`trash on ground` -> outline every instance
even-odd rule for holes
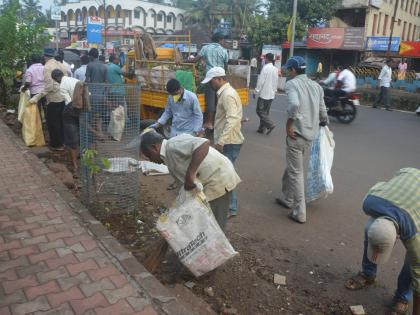
[[[274,274],[274,284],[284,286],[286,285],[286,277],[282,275],[276,274]]]
[[[350,306],[350,311],[351,309],[352,314],[357,315],[364,315],[366,314],[364,309],[362,305],[357,305],[353,306]]]
[[[145,161],[140,161],[140,166],[142,173],[148,176],[166,175],[170,173],[166,165],[154,163],[155,162]]]

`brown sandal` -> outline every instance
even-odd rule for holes
[[[405,300],[394,298],[391,308],[391,315],[405,315],[408,313],[409,307],[409,302]]]
[[[375,276],[370,277],[366,275],[362,272],[359,272],[358,274],[348,279],[345,285],[346,288],[353,291],[362,289],[370,285],[374,284],[375,280]]]

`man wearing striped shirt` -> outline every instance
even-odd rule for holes
[[[391,314],[407,314],[410,301],[414,294],[413,315],[420,315],[420,195],[420,170],[413,168],[403,168],[395,176],[387,182],[379,182],[370,189],[363,203],[363,210],[370,217],[365,232],[364,253],[362,263],[362,272],[353,277],[346,282],[346,287],[350,290],[358,290],[374,283],[377,271],[377,265],[385,263],[390,257],[395,243],[398,238],[402,241],[407,251],[404,264],[398,278],[398,285],[394,295]]]

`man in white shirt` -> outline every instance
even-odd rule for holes
[[[373,108],[377,108],[378,104],[384,100],[385,102],[385,109],[389,111],[391,111],[390,107],[389,90],[391,84],[392,78],[392,68],[393,60],[391,59],[387,59],[385,64],[382,69],[378,78],[378,84],[380,87],[380,92],[378,96],[373,105]]]
[[[336,88],[333,92],[333,103],[337,105],[337,101],[339,97],[343,97],[344,96],[355,91],[356,91],[356,78],[354,74],[349,70],[347,69],[343,69],[345,70],[340,71],[337,76],[337,81]]]
[[[144,133],[141,137],[141,142],[140,147],[141,151],[147,158],[153,162],[166,165],[173,176],[178,180],[183,183],[185,190],[193,190],[196,186],[197,181],[203,185],[204,192],[216,219],[222,230],[225,230],[230,203],[231,193],[241,181],[235,170],[233,165],[227,157],[210,146],[210,142],[206,139],[184,134],[165,140],[161,135],[154,131]]]
[[[81,66],[75,71],[74,76],[77,79],[84,82],[85,81],[87,64],[90,62],[89,58],[87,55],[83,55],[81,58]]]
[[[75,86],[80,81],[74,78],[65,76],[64,77],[64,73],[58,69],[53,70],[51,75],[53,80],[60,84],[60,94],[64,97],[65,103],[65,107],[62,115],[64,135],[64,143],[65,147],[69,150],[70,159],[73,165],[73,175],[76,177],[78,174],[78,166],[77,161],[79,142],[79,110],[73,107],[72,103]]]
[[[251,72],[251,74],[256,74],[257,72],[258,63],[256,57],[253,57],[250,62]]]
[[[256,112],[260,119],[260,124],[257,132],[263,134],[263,133],[270,134],[275,127],[274,123],[270,120],[269,115],[271,105],[277,91],[278,75],[278,69],[273,64],[274,60],[274,56],[271,52],[265,55],[266,64],[263,68],[259,76],[256,88],[253,95],[255,99],[255,93],[258,93],[258,96]]]

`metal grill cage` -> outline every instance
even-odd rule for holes
[[[92,210],[102,210],[124,212],[137,211],[139,198],[139,182],[138,147],[131,144],[138,138],[140,131],[140,86],[127,84],[96,84],[92,83],[88,85],[90,105],[88,109],[80,114],[80,141],[81,163],[81,196],[84,203]]]

